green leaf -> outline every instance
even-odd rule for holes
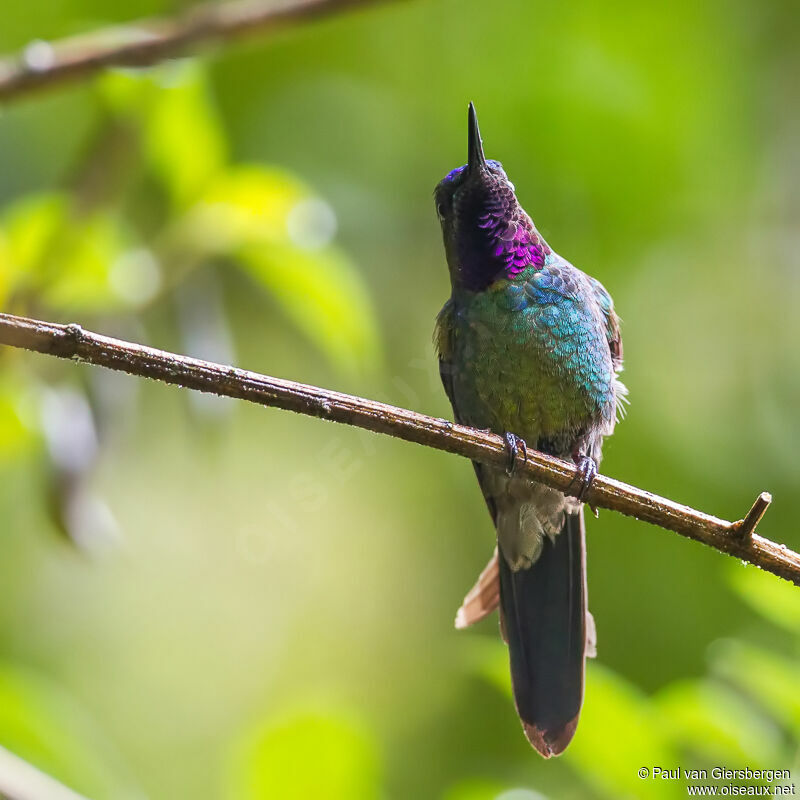
[[[755,567],[738,566],[729,572],[729,580],[734,590],[753,608],[764,617],[774,623],[795,632],[800,632],[800,592],[797,587]]]
[[[675,768],[680,762],[671,746],[667,728],[658,710],[646,695],[619,676],[595,663],[590,663],[587,669],[585,701],[579,726],[575,738],[564,756],[565,760],[581,772],[589,783],[615,797],[685,797],[685,789],[680,782],[662,781],[652,775],[652,767]],[[643,767],[651,769],[649,776],[643,779],[638,776],[638,769]]]
[[[499,691],[511,698],[512,694],[508,658],[508,650],[503,642],[483,636],[479,637],[475,636],[465,640],[466,656],[468,663],[474,672],[480,676]]]
[[[371,735],[345,712],[299,710],[262,724],[240,742],[233,757],[229,796],[235,800],[308,800],[313,797],[329,800],[365,800],[382,796],[378,758]]]
[[[0,307],[5,307],[5,302],[10,292],[13,278],[11,256],[9,250],[10,246],[6,235],[4,231],[0,228]]]
[[[713,671],[722,678],[741,688],[745,694],[755,698],[771,716],[785,726],[795,731],[795,735],[800,736],[800,665],[797,661],[748,643],[734,640],[726,640],[715,643],[711,653]]]
[[[214,175],[221,170],[227,158],[226,145],[219,118],[213,107],[203,72],[195,63],[185,63],[181,74],[158,93],[146,126],[145,145],[146,154],[156,174],[161,178],[168,190],[176,207],[183,208],[196,199]]]
[[[342,252],[328,243],[333,232],[332,212],[299,181],[282,171],[254,166],[229,169],[214,181],[202,199],[174,229],[171,247],[177,252],[195,252],[195,258],[229,255],[261,286],[271,294],[298,328],[339,367],[352,370],[373,368],[380,360],[379,333],[374,311],[367,289],[359,272]]]
[[[529,789],[518,788],[508,789],[505,785],[498,782],[479,779],[474,779],[460,782],[449,789],[443,796],[443,800],[545,800],[544,795]]]
[[[36,272],[44,259],[48,248],[58,230],[63,226],[66,204],[65,196],[55,193],[48,193],[26,197],[10,206],[3,215],[2,224],[4,232],[2,253],[3,257],[2,270],[5,282],[10,289],[16,288],[23,279],[31,281],[31,274]]]
[[[117,218],[107,214],[97,214],[72,226],[66,221],[57,241],[57,251],[50,255],[47,272],[50,278],[42,281],[40,299],[52,308],[67,311],[106,311],[124,305],[124,298],[115,291],[110,276],[116,260],[126,251],[129,242]]]
[[[30,443],[35,438],[32,431],[25,423],[20,413],[24,402],[29,408],[33,401],[26,396],[24,386],[14,381],[8,370],[4,370],[0,378],[0,460],[6,460],[19,455]]]
[[[291,247],[275,245],[269,248],[243,248],[239,255],[244,267],[280,304],[287,315],[306,336],[339,367],[350,370],[374,367],[378,360],[378,330],[370,301],[359,275],[341,252],[332,249],[312,254]]]
[[[105,77],[101,84],[101,93],[108,107],[117,115],[135,119],[141,127],[144,155],[149,168],[159,178],[176,208],[183,209],[196,200],[212,178],[222,169],[227,159],[227,147],[219,116],[212,102],[205,71],[198,61],[185,59],[144,71],[116,71]]]
[[[674,740],[703,755],[714,763],[723,763],[731,767],[760,765],[766,768],[775,763],[781,756],[779,731],[752,707],[740,694],[717,682],[708,680],[675,682],[656,694],[655,703],[664,718]]]
[[[478,779],[468,779],[470,780],[461,781],[448,789],[445,793],[442,800],[493,800],[506,788],[501,782]]]
[[[311,190],[295,177],[281,170],[255,165],[231,167],[212,182],[200,200],[183,222],[183,239],[192,244],[198,252],[229,254],[244,245],[292,244],[302,249],[302,241],[293,241],[290,235],[290,220],[294,210],[314,196]]]
[[[26,198],[8,209],[2,222],[4,232],[0,273],[11,290],[24,288],[36,294],[39,300],[53,309],[66,312],[107,311],[136,305],[150,298],[159,285],[160,276],[154,260],[145,250],[133,248],[133,239],[117,215],[103,212],[73,218],[66,196],[58,194],[46,194]]]
[[[140,796],[127,781],[119,776],[125,772],[116,753],[110,749],[107,739],[88,716],[68,694],[39,674],[8,664],[0,664],[0,745],[77,791],[93,798],[113,797],[122,798]]]
[[[643,693],[619,676],[595,663],[590,663],[587,669],[585,701],[576,735],[563,758],[580,772],[589,784],[615,797],[672,797],[680,796],[680,790],[650,776],[643,780],[636,774],[639,768],[657,765],[663,768],[678,766],[677,755],[671,746],[667,727],[658,710]],[[470,649],[469,656],[477,672],[511,698],[507,648],[500,642],[477,640]]]

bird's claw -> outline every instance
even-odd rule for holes
[[[592,483],[598,472],[596,461],[591,456],[585,455],[579,455],[575,457],[576,468],[576,472],[572,482],[570,488],[577,483],[579,488],[575,495],[578,502],[583,503],[585,500]]]
[[[509,477],[513,477],[516,470],[517,462],[517,455],[521,452],[523,464],[527,459],[527,446],[525,441],[521,438],[510,432],[506,432],[504,435],[508,457],[508,463],[506,468],[506,472]]]

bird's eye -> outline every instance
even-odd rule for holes
[[[442,219],[445,215],[446,211],[446,207],[444,203],[440,202],[439,202],[436,207],[438,216]]]

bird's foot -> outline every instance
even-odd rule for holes
[[[576,466],[576,472],[570,487],[571,490],[576,483],[578,490],[575,495],[577,500],[581,503],[583,503],[595,477],[596,477],[598,470],[596,461],[590,456],[581,454],[575,454],[574,459]]]
[[[515,473],[517,465],[517,455],[521,454],[523,464],[527,458],[527,446],[525,441],[521,438],[510,432],[506,432],[504,435],[508,457],[508,463],[506,468],[506,472],[509,477],[513,477]]]

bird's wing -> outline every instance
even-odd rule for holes
[[[497,549],[493,556],[464,600],[456,618],[456,628],[464,628],[481,620],[497,608],[499,601],[499,576],[497,564]],[[452,356],[453,352],[452,300],[448,300],[437,317],[434,340],[439,361],[440,375],[444,387],[453,409],[455,420],[460,423],[469,424],[460,414],[456,393],[454,389]],[[474,468],[493,522],[496,521],[496,505],[485,489],[487,483],[484,477],[485,466],[473,460]]]
[[[470,425],[471,421],[465,418],[460,411],[458,399],[454,384],[453,343],[453,309],[452,300],[448,300],[440,312],[437,318],[434,336],[434,341],[439,361],[439,369],[441,379],[454,413],[455,421],[461,424]],[[484,477],[485,466],[476,461],[472,462],[492,519],[496,522],[496,507],[493,500],[486,491],[486,481]]]
[[[461,423],[453,388],[453,366],[452,362],[453,346],[453,323],[452,319],[453,311],[452,299],[448,299],[437,317],[434,333],[434,343],[439,362],[440,377],[449,400],[453,408],[456,421]]]
[[[623,347],[621,335],[619,318],[614,309],[613,301],[610,295],[600,282],[590,277],[595,298],[605,317],[607,336],[613,364],[616,371],[621,371],[623,362]]]
[[[613,301],[610,295],[600,282],[593,278],[589,277],[594,293],[595,299],[604,316],[606,331],[614,372],[618,375],[623,371],[623,346],[620,327],[620,320],[614,309]],[[618,419],[624,417],[628,391],[624,384],[617,378],[614,384],[614,391],[616,403],[616,414]]]

